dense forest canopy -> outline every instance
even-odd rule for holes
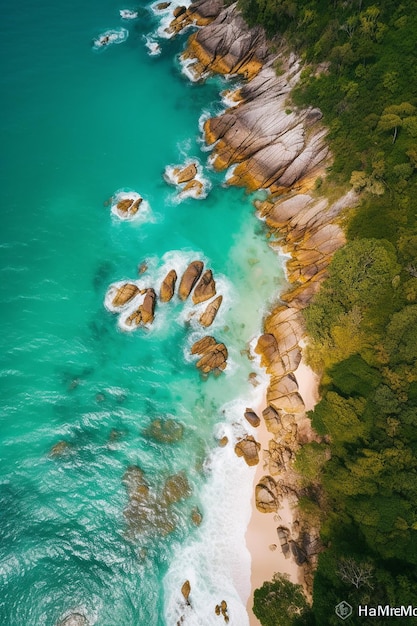
[[[364,195],[360,206],[347,219],[348,244],[335,255],[327,278],[314,302],[306,309],[305,316],[310,339],[309,360],[322,375],[321,400],[311,414],[313,425],[324,441],[301,452],[295,464],[304,484],[311,484],[313,497],[302,500],[305,513],[321,521],[324,548],[315,578],[313,607],[306,622],[321,626],[341,623],[334,613],[334,606],[343,599],[355,606],[361,603],[417,606],[417,149],[417,13],[414,1],[318,0],[238,0],[249,23],[262,23],[271,38],[282,38],[301,55],[305,65],[300,83],[292,96],[296,104],[320,106],[335,159],[323,191],[348,183]],[[348,624],[391,624],[386,618],[358,618],[353,615]],[[401,624],[413,624],[416,618],[403,617]]]

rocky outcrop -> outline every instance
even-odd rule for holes
[[[221,305],[223,299],[222,294],[216,298],[210,303],[209,303],[199,319],[199,323],[203,326],[206,327],[210,326],[213,322],[216,316]]]
[[[204,75],[207,71],[225,74],[238,74],[245,78],[251,78],[259,72],[267,56],[267,49],[265,36],[263,30],[259,27],[250,30],[236,9],[235,5],[222,9],[216,17],[207,25],[189,38],[187,51],[183,54],[185,58],[197,59],[191,69],[197,75]],[[202,2],[197,10],[202,10]],[[212,13],[218,11],[216,6]]]
[[[177,279],[177,272],[173,269],[168,272],[168,273],[161,284],[160,291],[160,302],[167,302],[171,300],[173,296],[175,291],[175,287]]]
[[[200,277],[203,270],[204,265],[202,261],[197,260],[190,263],[182,276],[178,291],[178,295],[181,300],[186,300]]]
[[[218,117],[207,120],[205,130],[206,141],[210,144],[217,142],[213,151],[213,164],[215,168],[221,170],[236,164],[233,174],[228,180],[229,184],[244,186],[250,189],[268,188],[274,193],[288,190],[296,183],[300,185],[302,180],[318,176],[329,162],[329,151],[325,142],[326,131],[320,124],[320,114],[312,115],[312,110],[296,111],[289,108],[287,102],[290,90],[289,75],[298,74],[298,63],[295,58],[283,76],[277,77],[273,67],[264,67],[256,78],[243,88],[240,93],[244,102],[228,110]]]
[[[216,287],[215,282],[213,278],[212,271],[208,269],[204,272],[196,286],[192,295],[192,299],[195,305],[208,300],[216,294]]]
[[[260,445],[252,436],[248,436],[243,439],[237,442],[235,446],[235,452],[238,457],[243,457],[248,466],[253,466],[259,464],[259,455]]]
[[[207,336],[194,343],[191,349],[191,353],[200,355],[201,357],[196,365],[205,375],[212,371],[219,372],[225,369],[227,364],[228,352],[226,346],[222,343],[218,343],[213,337]]]
[[[119,288],[118,288],[116,293],[112,301],[112,305],[116,307],[120,307],[124,305],[135,297],[139,292],[139,288],[135,284],[131,283],[125,283]]]

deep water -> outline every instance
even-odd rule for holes
[[[250,371],[263,378],[255,361],[248,360],[248,346],[260,331],[262,318],[282,281],[281,260],[267,246],[262,223],[256,219],[250,199],[243,190],[224,187],[224,175],[210,171],[199,131],[200,116],[222,110],[220,92],[232,84],[215,77],[202,84],[192,84],[182,73],[178,57],[186,38],[160,40],[162,54],[150,57],[145,38],[160,25],[149,6],[140,7],[138,20],[122,21],[118,10],[132,7],[115,0],[72,1],[24,0],[5,5],[0,26],[1,72],[1,280],[0,563],[0,625],[5,626],[53,626],[73,610],[99,626],[174,626],[183,614],[186,624],[206,626],[219,623],[213,607],[223,599],[228,602],[231,625],[245,626],[250,562],[244,544],[244,530],[248,520],[253,474],[233,452],[233,440],[245,430],[243,410],[262,393],[247,383]],[[109,284],[124,279],[138,279],[138,265],[145,260],[149,268],[139,279],[157,289],[165,272],[197,258],[203,259],[212,270],[225,300],[211,333],[229,347],[229,364],[225,374],[203,380],[188,352],[193,341],[205,333],[189,318],[193,307],[177,300],[158,306],[153,327],[129,333],[120,329],[117,318],[103,306]],[[162,179],[165,166],[198,157],[212,186],[206,199],[177,201],[176,190]],[[125,222],[112,215],[105,201],[119,189],[136,190],[149,202],[150,211],[135,221]],[[126,513],[128,490],[124,475],[131,466],[140,467],[149,490],[148,508]],[[191,489],[187,496],[165,508],[160,504],[166,479],[174,475],[186,476]],[[172,443],[157,441],[149,429],[155,419],[173,420],[181,426],[182,438]],[[129,32],[125,42],[95,51],[93,42],[102,32],[123,27]],[[185,579],[190,580],[192,607],[185,607],[180,590]],[[218,439],[226,433],[230,445],[220,449]],[[203,518],[199,527],[191,517],[197,508]]]

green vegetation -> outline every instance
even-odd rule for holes
[[[349,183],[363,195],[362,205],[351,214],[346,227],[348,244],[334,256],[327,280],[305,314],[310,340],[309,361],[322,375],[321,400],[311,414],[313,425],[325,442],[304,447],[294,466],[300,472],[305,495],[300,504],[308,519],[320,520],[324,547],[315,576],[313,606],[307,622],[319,626],[341,623],[334,613],[334,606],[343,599],[355,606],[360,603],[417,606],[417,161],[417,73],[416,52],[417,14],[412,0],[334,0],[330,3],[322,0],[238,0],[249,22],[264,24],[270,36],[282,36],[300,54],[306,65],[293,98],[295,104],[321,107],[335,161],[324,184],[317,180],[316,190]],[[352,616],[348,624],[386,624],[386,619],[358,619]],[[262,624],[281,624],[262,615]],[[412,624],[415,618],[403,618],[401,624]],[[284,623],[297,624],[297,616]]]
[[[285,575],[275,574],[272,581],[264,583],[261,588],[255,590],[253,611],[256,617],[259,619],[263,626],[290,626],[295,624],[298,626],[307,626],[309,618],[309,608],[302,591],[302,586],[291,583]]]

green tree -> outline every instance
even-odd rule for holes
[[[261,588],[255,590],[254,595],[254,599],[253,612],[263,626],[291,626],[295,623],[295,619],[299,618],[306,614],[309,608],[301,586],[291,583],[286,575],[280,574],[274,574],[272,581],[265,582]]]

